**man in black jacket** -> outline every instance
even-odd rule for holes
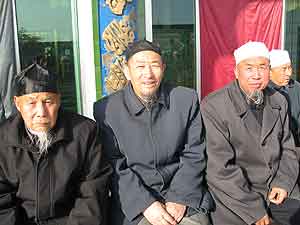
[[[160,48],[151,42],[145,41],[137,41],[129,48],[126,54],[128,62],[127,74],[130,79],[129,84],[122,90],[102,99],[94,105],[94,115],[101,128],[104,153],[106,154],[114,168],[111,186],[111,208],[110,225],[171,225],[180,224],[189,225],[194,224],[205,225],[209,224],[207,215],[211,207],[212,201],[210,195],[207,191],[204,180],[206,164],[204,131],[200,111],[198,96],[194,90],[182,87],[175,87],[162,82],[165,65],[162,60]]]
[[[98,135],[96,123],[89,119],[76,114],[63,111],[60,107],[60,98],[55,77],[46,70],[37,64],[32,64],[16,77],[16,95],[14,99],[18,114],[4,121],[0,128],[0,224],[7,225],[30,225],[34,224],[73,225],[106,225],[106,210],[108,193],[107,182],[112,169],[102,156],[101,147]]]
[[[287,100],[289,105],[290,125],[291,130],[294,137],[296,146],[300,148],[300,83],[297,81],[291,78],[292,74],[292,67],[291,62],[288,51],[284,50],[277,49],[273,49],[270,53],[270,64],[271,68],[270,73],[270,81],[269,86],[273,88],[278,91],[285,96]]]

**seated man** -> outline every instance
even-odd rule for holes
[[[124,89],[100,100],[94,107],[94,115],[101,128],[104,153],[106,154],[114,168],[111,189],[111,212],[109,225],[172,225],[179,224],[190,225],[194,224],[203,225],[209,224],[207,215],[212,203],[212,199],[206,188],[204,179],[206,163],[204,133],[197,93],[194,90],[182,87],[176,87],[162,82],[165,65],[162,60],[160,48],[151,42],[145,41],[137,41],[125,52],[128,63],[128,75],[130,82]]]
[[[290,127],[295,140],[296,147],[300,147],[300,83],[295,80],[291,78],[292,74],[292,67],[291,62],[288,51],[284,50],[277,49],[273,49],[270,53],[270,64],[271,68],[270,73],[270,79],[269,86],[273,88],[278,91],[285,96],[287,100],[289,105]]]
[[[267,87],[269,80],[269,51],[262,42],[249,42],[234,51],[236,63],[235,74],[236,80],[222,89],[211,94],[203,100],[202,105],[203,118],[207,133],[207,152],[208,156],[207,175],[207,182],[216,204],[216,210],[211,214],[214,225],[244,225],[248,224],[263,225],[273,224],[280,225],[299,225],[299,216],[300,204],[298,187],[296,183],[299,165],[293,137],[289,128],[288,105],[283,95]]]
[[[106,212],[108,192],[107,185],[111,169],[108,163],[103,160],[101,149],[101,145],[98,137],[96,123],[91,120],[76,114],[63,111],[60,107],[60,98],[55,77],[37,64],[32,64],[16,77],[16,95],[14,101],[18,111],[17,115],[9,118],[2,123],[0,129],[0,224],[13,225],[45,224],[62,225],[106,225],[105,216]]]

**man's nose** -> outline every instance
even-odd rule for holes
[[[36,106],[36,110],[37,116],[45,116],[46,109],[45,108],[45,104],[44,106],[43,102],[38,102]]]
[[[292,74],[292,70],[291,69],[287,69],[286,71],[286,75],[289,76],[293,75]]]
[[[145,70],[145,75],[150,76],[152,76],[152,72],[153,72],[151,65],[146,65],[145,68],[144,72]]]
[[[262,77],[261,73],[258,68],[255,68],[253,71],[253,78],[256,79],[260,79]]]

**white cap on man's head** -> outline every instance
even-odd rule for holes
[[[268,59],[269,59],[269,51],[265,44],[261,42],[254,42],[250,41],[245,44],[241,46],[234,51],[234,55],[236,63],[237,66],[241,61],[242,61],[249,58],[256,57],[264,57]]]
[[[276,49],[272,49],[274,50],[270,51],[270,62],[271,68],[278,67],[285,64],[291,63],[291,62],[288,51],[284,50]]]

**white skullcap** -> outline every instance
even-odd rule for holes
[[[270,62],[271,68],[277,67],[286,64],[291,63],[291,62],[288,51],[284,50],[277,49],[273,49],[270,53]]]
[[[268,59],[269,59],[269,51],[265,44],[261,42],[254,42],[250,41],[245,44],[241,46],[234,51],[234,55],[236,63],[237,66],[241,61],[242,61],[249,58],[256,57],[264,57]]]

